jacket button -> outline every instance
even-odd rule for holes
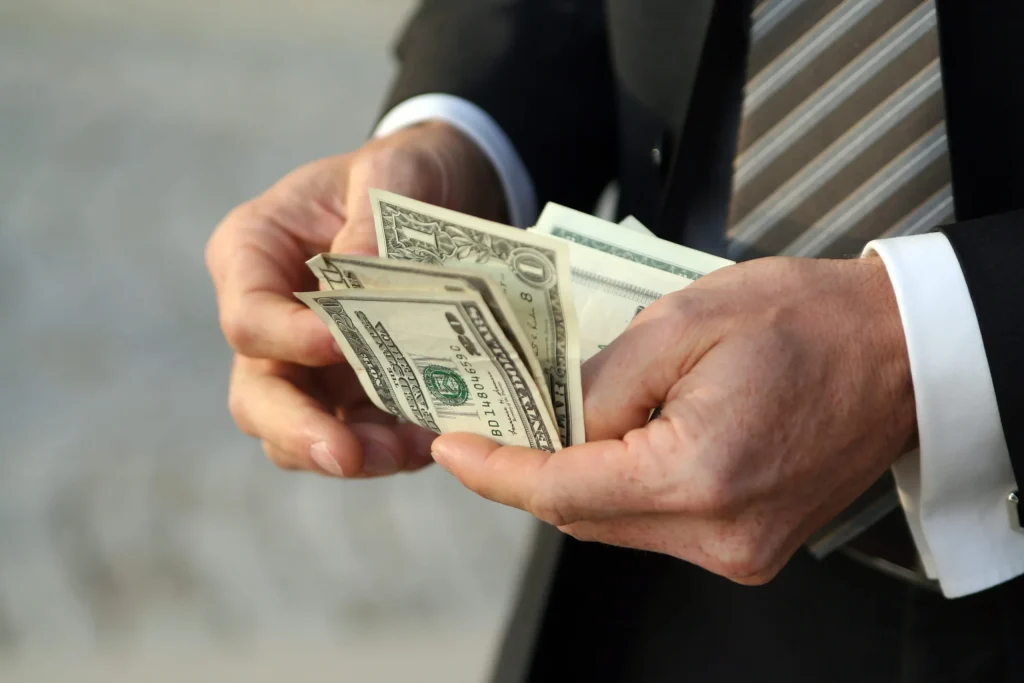
[[[652,164],[656,167],[660,167],[662,163],[662,151],[661,147],[656,145],[651,149],[650,154]]]

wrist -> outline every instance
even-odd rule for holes
[[[512,141],[486,110],[468,100],[448,94],[434,92],[414,96],[391,109],[378,124],[373,137],[381,137],[423,122],[444,123],[457,131],[476,146],[472,154],[481,153],[490,164],[474,163],[470,166],[482,167],[488,191],[479,197],[467,192],[463,200],[480,207],[479,214],[523,228],[533,224],[537,217],[537,198],[530,174]],[[503,195],[500,199],[493,196],[493,174],[497,175]],[[470,177],[465,186],[470,187],[475,179]]]
[[[498,173],[488,157],[475,142],[453,125],[441,120],[428,120],[410,126],[409,132],[413,132],[422,142],[424,150],[433,157],[439,168],[443,187],[443,205],[456,210],[507,224],[509,213],[505,195]]]
[[[850,263],[857,266],[862,283],[862,300],[865,304],[866,326],[865,345],[872,349],[871,353],[879,379],[891,394],[892,425],[894,436],[902,446],[900,455],[918,447],[918,436],[915,397],[908,348],[899,308],[894,289],[884,262],[879,256],[872,254]]]

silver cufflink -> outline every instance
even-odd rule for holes
[[[1013,490],[1007,497],[1007,510],[1009,519],[1010,527],[1016,531],[1024,533],[1024,525],[1021,520],[1020,499],[1017,490]]]

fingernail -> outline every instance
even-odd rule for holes
[[[389,451],[372,441],[365,441],[363,448],[364,456],[363,471],[368,474],[379,475],[390,474],[398,471],[398,465],[397,461]]]
[[[313,461],[327,473],[337,476],[344,476],[341,466],[333,455],[325,442],[321,441],[313,444],[310,448],[310,456]]]
[[[332,343],[333,348],[339,356],[344,358],[345,356],[344,352],[337,341],[335,339]]]
[[[449,462],[450,452],[444,445],[443,440],[435,440],[431,445],[431,457],[442,467],[446,470],[449,470]]]

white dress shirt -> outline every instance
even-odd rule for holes
[[[941,232],[871,241],[863,251],[881,256],[893,284],[905,332],[916,402],[920,449],[901,458],[893,467],[900,499],[928,576],[938,580],[944,595],[953,598],[981,591],[1024,573],[1024,534],[1011,529],[1006,507],[1006,496],[1016,487],[998,411],[988,363],[973,306],[960,266],[948,240]],[[425,94],[410,99],[393,108],[377,125],[376,137],[425,120],[445,120],[472,140],[492,162],[503,186],[512,223],[520,228],[532,225],[538,214],[537,200],[531,177],[509,138],[489,115],[471,102],[447,94]]]

